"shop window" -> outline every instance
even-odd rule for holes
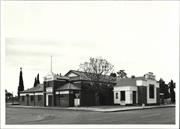
[[[124,101],[125,101],[125,91],[121,91],[120,94],[121,92],[121,100]]]
[[[117,100],[118,98],[118,93],[115,94],[116,98]]]
[[[34,95],[30,96],[31,101],[34,101],[34,96],[32,96]]]
[[[149,98],[154,98],[154,85],[151,85],[150,83],[149,88]]]

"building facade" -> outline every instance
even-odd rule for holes
[[[151,73],[146,74],[142,77],[122,78],[117,77],[115,82],[98,82],[98,86],[102,89],[100,90],[93,88],[93,82],[89,79],[85,73],[80,71],[71,70],[64,76],[58,75],[51,72],[45,76],[43,84],[40,84],[35,87],[20,92],[20,104],[30,106],[60,106],[64,107],[83,106],[106,105],[120,104],[121,105],[138,105],[147,104],[145,105],[154,104],[159,104],[159,84],[156,80],[154,75]]]
[[[114,94],[114,104],[127,105],[141,105],[143,104],[148,105],[159,104],[159,83],[156,81],[155,76],[153,73],[149,72],[150,73],[146,74],[142,77],[121,78],[117,78],[116,85],[115,85],[113,90]]]
[[[37,106],[61,106],[65,107],[78,106],[85,106],[104,105],[112,105],[113,103],[113,87],[109,88],[103,85],[107,84],[108,83],[99,82],[103,88],[103,92],[98,92],[93,88],[92,81],[87,77],[85,73],[80,71],[71,70],[64,76],[58,75],[51,72],[44,77],[44,83],[32,88],[28,89],[24,91],[20,92],[20,102],[22,105]]]

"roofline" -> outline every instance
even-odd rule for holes
[[[34,93],[39,92],[43,92],[43,90],[41,91],[22,91],[19,93]]]

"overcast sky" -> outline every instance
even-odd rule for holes
[[[115,72],[124,68],[128,75],[141,76],[148,72],[154,72],[158,81],[161,76],[167,83],[171,79],[175,80],[179,86],[179,11],[177,2],[156,2],[133,1],[123,2],[60,2],[19,2],[7,2],[5,6],[5,44],[6,58],[5,63],[6,77],[5,88],[9,91],[17,95],[17,90],[19,79],[19,71],[21,66],[23,69],[23,76],[25,89],[33,87],[34,79],[38,72],[40,75],[40,82],[43,83],[43,78],[50,70],[50,55],[53,55],[53,73],[62,73],[63,75],[72,69],[76,70],[79,68],[79,64],[88,61],[89,57],[100,57],[107,59],[110,63],[114,65]]]

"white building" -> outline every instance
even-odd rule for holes
[[[148,72],[150,73],[146,74],[142,77],[121,78],[117,78],[117,83],[114,87],[113,93],[114,91],[114,104],[127,105],[133,105],[140,104],[138,105],[144,104],[148,105],[153,104],[159,104],[159,84],[156,80],[155,77],[156,76],[152,74],[154,73]]]

